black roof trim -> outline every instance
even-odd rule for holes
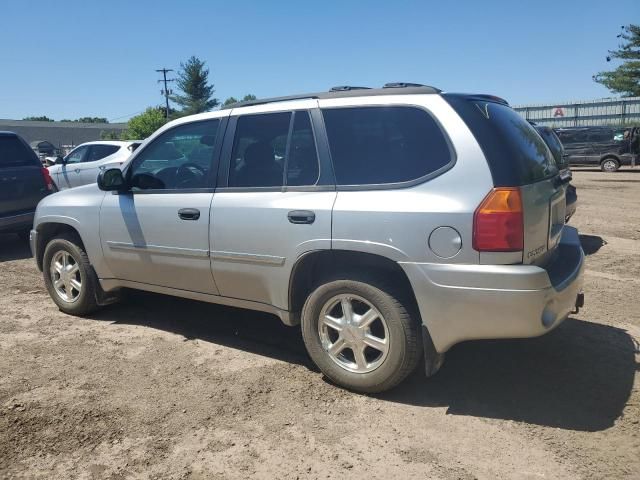
[[[330,92],[346,91],[355,90],[369,90],[372,88],[371,87],[351,86],[335,86],[330,89]]]
[[[221,110],[279,102],[307,99],[321,99],[342,98],[366,96],[397,95],[424,94],[438,94],[442,91],[434,87],[424,86],[415,87],[411,86],[401,88],[362,88],[350,87],[346,90],[312,93],[254,100],[236,103],[221,107]]]
[[[416,83],[404,82],[392,82],[384,84],[382,88],[399,88],[418,87],[430,87],[426,85]]]

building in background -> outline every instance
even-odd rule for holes
[[[73,147],[86,142],[100,140],[103,133],[112,132],[119,136],[122,131],[126,129],[127,123],[96,123],[62,122],[33,121],[0,119],[0,131],[12,131],[24,138],[31,145],[36,145],[48,142],[57,148],[63,155],[69,152]]]
[[[606,125],[618,126],[627,125],[640,125],[640,97],[629,97],[625,98],[608,98],[593,100],[565,102],[554,104],[534,104],[514,106],[513,108],[517,111],[526,119],[540,125],[555,127],[564,127]]]

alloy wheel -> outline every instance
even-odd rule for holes
[[[78,264],[70,253],[64,250],[60,250],[54,254],[51,261],[50,268],[50,273],[52,284],[57,295],[66,302],[71,303],[75,302],[79,297],[82,291],[82,279]]]
[[[389,332],[386,321],[380,312],[368,301],[361,297],[350,294],[340,294],[329,299],[322,307],[318,324],[318,331],[323,349],[334,362],[344,369],[354,373],[368,373],[379,367],[387,357],[390,343]]]
[[[605,160],[602,165],[603,165],[603,170],[608,172],[612,172],[616,171],[617,167],[617,165],[615,161],[611,160]]]

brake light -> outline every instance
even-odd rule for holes
[[[44,181],[46,186],[49,191],[53,191],[54,189],[53,182],[48,169],[43,167],[41,170]]]
[[[489,252],[500,252],[519,251],[523,250],[524,238],[523,212],[520,188],[502,187],[493,189],[485,198],[476,210],[474,216],[473,239],[472,245],[475,250]]]

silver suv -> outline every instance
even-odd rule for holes
[[[379,392],[399,384],[424,358],[426,374],[436,373],[450,347],[463,340],[538,336],[554,328],[584,301],[581,291],[584,255],[575,229],[564,225],[565,207],[564,187],[550,151],[536,131],[500,98],[483,95],[448,94],[434,88],[410,84],[389,84],[380,89],[341,87],[329,92],[239,103],[218,111],[182,118],[165,125],[139,147],[124,168],[101,171],[96,184],[54,194],[39,203],[31,236],[31,247],[53,301],[66,313],[83,316],[118,298],[119,289],[132,288],[268,312],[277,315],[287,326],[301,324],[304,342],[312,359],[327,377],[341,386],[360,392]]]

